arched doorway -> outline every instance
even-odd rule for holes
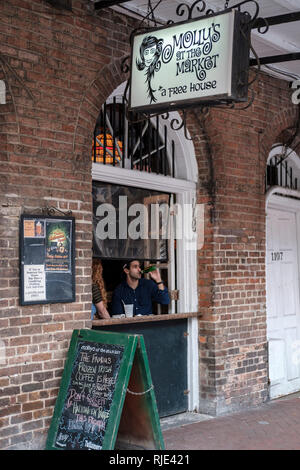
[[[122,123],[121,110],[125,84],[121,84],[110,96],[103,107],[96,124],[93,147],[94,151],[93,155],[92,176],[95,186],[113,185],[113,189],[125,187],[136,194],[145,190],[152,192],[149,198],[168,196],[170,208],[174,202],[177,208],[185,208],[182,224],[190,227],[194,225],[196,198],[197,165],[192,142],[185,139],[183,130],[176,132],[171,129],[170,121],[175,118],[180,122],[179,113],[172,113],[168,121],[155,118],[137,125],[130,134],[128,122]],[[177,373],[177,378],[181,373],[185,374],[185,389],[178,390],[178,394],[184,394],[184,403],[178,409],[174,405],[180,401],[180,396],[175,394],[171,404],[164,405],[163,401],[175,393],[177,386],[176,377],[170,378],[173,384],[169,383],[167,388],[158,396],[158,405],[161,417],[187,410],[193,411],[198,409],[199,396],[198,373],[198,323],[196,315],[188,315],[198,310],[197,285],[197,237],[182,236],[175,238],[174,233],[174,226],[171,221],[171,236],[168,240],[168,260],[164,263],[156,259],[162,268],[167,269],[168,289],[179,293],[171,302],[164,322],[152,322],[148,329],[151,333],[148,342],[154,342],[158,338],[174,333],[172,341],[176,336],[181,343],[184,336],[186,362],[184,371]],[[161,370],[161,377],[172,366],[177,367],[176,362],[170,358],[170,363],[163,366],[161,361],[158,366]],[[119,331],[136,331],[136,325],[119,326]],[[113,138],[107,151],[100,150],[106,147],[111,135]],[[165,160],[160,166],[155,158]],[[185,320],[181,325],[175,323],[180,320]],[[149,333],[143,329],[144,335]],[[159,376],[157,380],[165,380]],[[174,345],[173,356],[176,350]],[[163,383],[160,388],[165,388]]]
[[[299,262],[300,258],[300,193],[298,184],[300,173],[299,157],[293,150],[280,145],[275,145],[270,153],[267,164],[266,223],[266,258],[267,304],[267,335],[269,347],[269,365],[270,399],[296,392],[300,390],[300,362],[299,358],[300,338]]]

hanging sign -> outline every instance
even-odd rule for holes
[[[73,217],[48,217],[36,215],[22,215],[20,222],[20,303],[22,305],[63,302],[73,302],[75,299],[75,249],[74,245],[75,221]]]
[[[248,18],[245,14],[235,10],[227,10],[225,12],[182,23],[137,34],[133,36],[131,63],[130,104],[131,111],[155,112],[159,111],[184,108],[205,103],[209,104],[247,101],[249,59],[250,29],[247,25]]]
[[[145,450],[164,449],[164,445],[143,336],[106,332],[97,332],[89,330],[74,330],[49,432],[46,446],[47,450],[93,450],[132,449]]]

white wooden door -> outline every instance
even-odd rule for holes
[[[295,212],[287,212],[283,210],[269,209],[267,215],[267,334],[269,345],[269,364],[270,394],[271,398],[289,394],[300,390],[300,362],[298,352],[300,341],[299,281],[298,249],[297,232],[297,220]]]

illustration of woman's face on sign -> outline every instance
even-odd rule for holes
[[[151,65],[155,57],[156,52],[157,48],[156,44],[151,47],[147,47],[144,51],[144,60],[147,67]]]
[[[140,47],[140,58],[136,60],[136,65],[137,69],[141,71],[144,70],[145,72],[148,91],[148,95],[150,102],[156,102],[157,100],[154,94],[155,91],[152,87],[151,81],[154,77],[155,72],[159,71],[161,64],[160,58],[162,51],[163,39],[159,39],[154,36],[146,36],[143,40]]]

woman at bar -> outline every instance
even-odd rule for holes
[[[106,307],[107,305],[107,298],[106,291],[103,278],[103,269],[102,264],[100,259],[94,258],[92,266],[92,300],[94,308],[95,316],[96,318],[105,319],[110,318],[109,312]]]

